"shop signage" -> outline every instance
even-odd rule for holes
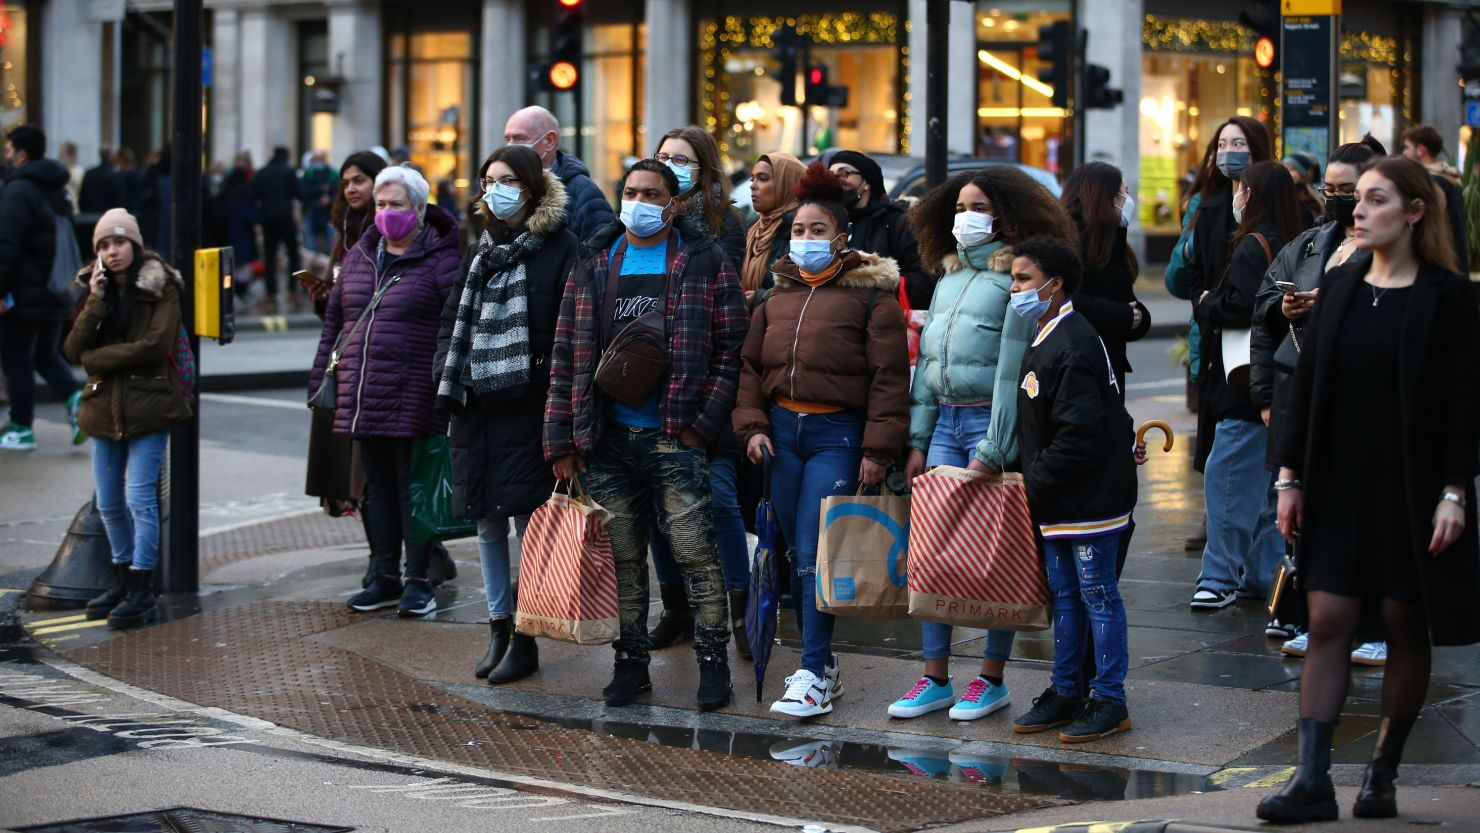
[[[1336,128],[1335,88],[1336,72],[1336,36],[1339,18],[1327,14],[1286,16],[1282,18],[1282,45],[1279,53],[1283,58],[1281,91],[1283,152],[1306,151],[1325,163]],[[1284,0],[1283,7],[1302,6],[1340,6],[1334,2],[1321,3]]]
[[[1480,100],[1469,99],[1464,102],[1464,113],[1465,125],[1473,128],[1480,127]]]

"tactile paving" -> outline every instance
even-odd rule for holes
[[[911,831],[1061,803],[1049,797],[995,792],[980,786],[861,771],[795,768],[781,763],[609,737],[500,712],[454,696],[363,657],[305,638],[361,620],[336,603],[269,601],[244,604],[137,631],[67,653],[70,659],[127,683],[203,705],[219,707],[331,739],[514,774],[588,786],[671,801],[831,823],[860,825],[882,831]]]

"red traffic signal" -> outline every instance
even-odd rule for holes
[[[574,88],[579,80],[579,70],[573,62],[563,60],[554,62],[550,66],[548,72],[548,79],[552,88],[559,91],[566,91]]]
[[[824,69],[820,66],[814,66],[809,69],[808,83],[815,86],[819,86],[825,83],[825,74]]]
[[[568,9],[573,9],[581,5],[585,0],[558,0],[559,5]]]

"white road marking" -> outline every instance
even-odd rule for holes
[[[261,397],[254,397],[216,393],[205,393],[200,395],[200,400],[221,404],[266,407],[290,410],[308,413],[306,399],[302,402]]]
[[[1147,382],[1134,382],[1126,384],[1127,390],[1147,390],[1180,387],[1186,386],[1186,380],[1182,378],[1176,378]]]

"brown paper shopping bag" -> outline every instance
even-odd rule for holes
[[[822,500],[817,567],[817,608],[836,616],[863,618],[907,618],[909,605],[906,568],[910,505],[910,498],[890,495],[831,496]]]
[[[611,514],[575,487],[575,495],[554,492],[549,501],[532,513],[522,541],[515,623],[517,633],[586,645],[606,644],[616,640],[619,632],[618,591],[611,543],[605,525]]]

